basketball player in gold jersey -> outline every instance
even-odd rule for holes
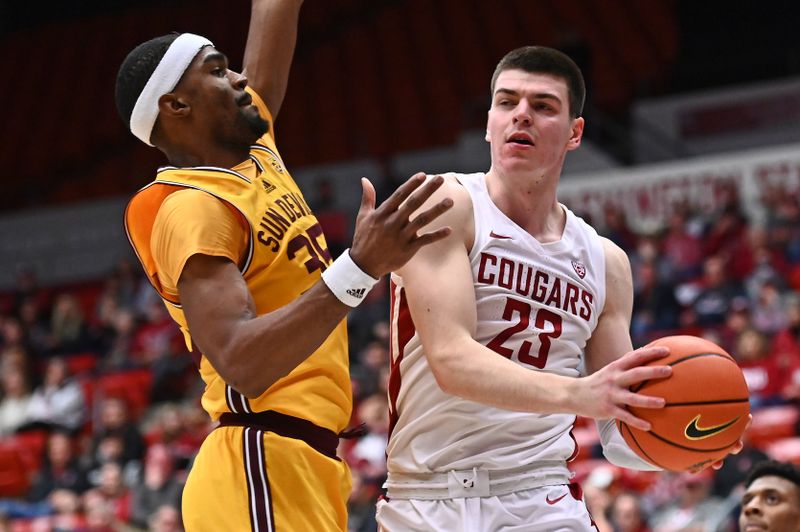
[[[156,179],[133,197],[124,215],[128,236],[148,276],[182,330],[206,384],[201,404],[220,426],[207,437],[193,465],[183,496],[183,518],[188,531],[322,531],[347,529],[346,502],[351,485],[347,467],[336,455],[337,442],[352,415],[345,317],[381,276],[403,265],[419,248],[447,236],[448,228],[421,235],[417,231],[452,206],[448,198],[410,220],[410,216],[442,183],[441,177],[426,183],[423,174],[414,176],[375,209],[375,190],[365,178],[352,248],[333,261],[320,226],[282,162],[274,141],[273,124],[283,99],[295,44],[300,0],[253,0],[242,74],[230,70],[227,58],[204,37],[188,33],[168,35],[142,43],[127,56],[118,73],[116,91],[117,109],[136,137],[164,152],[171,166],[159,168]]]

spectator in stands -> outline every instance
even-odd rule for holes
[[[725,512],[723,502],[719,499],[710,495],[712,472],[708,470],[704,470],[698,474],[682,473],[678,477],[681,488],[678,492],[677,500],[668,504],[655,512],[649,522],[651,528],[660,532],[705,532],[712,523],[717,523],[721,513]]]
[[[634,293],[634,311],[632,321],[632,335],[638,336],[677,328],[682,308],[676,298],[672,284],[661,281],[658,277],[655,262],[644,262],[639,265],[637,272],[637,281]]]
[[[23,302],[31,298],[36,299],[41,306],[45,305],[45,295],[40,288],[38,278],[35,270],[32,266],[26,265],[19,265],[14,285],[15,286],[14,299],[14,311],[18,316]]]
[[[759,290],[766,281],[779,285],[782,290],[786,283],[782,279],[790,269],[785,257],[785,250],[770,244],[767,231],[762,227],[753,225],[749,228],[747,245],[734,250],[735,255],[730,258],[734,260],[748,265],[750,269],[744,269],[741,265],[738,269],[741,276],[734,275],[733,279],[743,279],[748,294],[751,299],[755,299],[758,295]],[[733,272],[737,274],[737,268],[733,267]]]
[[[722,467],[714,475],[711,494],[721,498],[726,498],[732,495],[735,491],[741,487],[749,472],[755,464],[768,459],[768,456],[761,450],[753,446],[746,430],[742,438],[744,446],[738,454],[727,457]]]
[[[384,482],[386,474],[386,445],[388,440],[389,422],[389,407],[386,395],[376,393],[364,399],[357,407],[358,418],[365,424],[368,433],[355,444],[350,453],[350,460],[365,476],[367,480]]]
[[[733,183],[723,185],[718,191],[720,204],[719,208],[711,212],[707,220],[708,226],[703,239],[704,248],[703,252],[705,256],[720,255],[727,258],[731,255],[730,251],[741,244],[741,239],[746,238],[746,220],[742,212],[737,186]]]
[[[736,343],[735,350],[731,353],[736,359],[743,372],[749,390],[751,407],[755,409],[765,406],[777,404],[781,402],[780,394],[785,385],[787,375],[778,364],[779,360],[769,352],[767,341],[764,335],[755,329],[751,328],[743,331],[739,336]]]
[[[137,329],[132,342],[132,357],[135,364],[148,366],[152,372],[153,378],[151,389],[151,398],[153,402],[174,401],[180,400],[187,391],[187,380],[196,378],[194,366],[186,349],[185,340],[179,328],[171,318],[161,300],[152,300],[144,309],[143,322]]]
[[[586,505],[595,524],[600,531],[609,531],[613,529],[609,520],[609,514],[611,502],[611,496],[608,489],[610,484],[594,483],[587,480],[583,485],[583,495]]]
[[[114,505],[109,501],[97,490],[90,490],[83,495],[82,502],[84,510],[86,523],[86,530],[93,532],[125,532],[129,529],[114,515]]]
[[[60,489],[62,490],[55,490],[49,497],[49,502],[52,508],[53,514],[49,518],[47,527],[42,530],[52,530],[57,532],[77,530],[81,528],[83,519],[81,514],[80,499],[74,491]],[[37,530],[34,525],[34,530]]]
[[[152,423],[146,432],[146,440],[152,444],[163,444],[178,463],[177,467],[181,468],[187,464],[198,450],[206,433],[203,431],[196,433],[187,426],[187,411],[191,406],[184,408],[174,403],[166,403],[157,412]]]
[[[771,247],[783,250],[784,256],[790,263],[797,264],[800,260],[800,206],[798,202],[797,188],[793,191],[787,190],[785,186],[776,187],[773,199],[765,204],[765,208],[767,215],[767,229],[769,242]]]
[[[11,316],[7,316],[0,324],[0,342],[4,353],[13,350],[19,350],[26,354],[29,350],[29,348],[26,336],[26,332],[18,318]]]
[[[351,495],[348,502],[348,532],[377,532],[377,522],[375,516],[375,502],[380,492],[379,488],[372,482],[365,481],[362,472],[357,469],[352,469],[352,482]]]
[[[123,259],[118,262],[113,271],[106,279],[103,291],[103,296],[107,296],[113,299],[119,307],[134,310],[139,284],[139,270],[131,260]]]
[[[771,351],[780,359],[780,365],[785,373],[786,379],[781,395],[788,400],[795,400],[800,399],[800,297],[790,297],[786,305],[787,324],[786,328],[776,334],[772,340]]]
[[[161,505],[148,522],[150,532],[178,532],[182,531],[180,513],[176,507],[169,505]]]
[[[180,507],[180,500],[182,487],[177,481],[174,474],[174,458],[170,453],[167,447],[163,445],[157,444],[150,447],[145,460],[142,481],[134,486],[131,507],[131,521],[138,526],[145,526],[150,519],[157,513],[162,506],[167,505],[176,509]]]
[[[629,492],[622,492],[617,494],[611,506],[611,521],[614,532],[650,532],[646,520],[640,499],[635,493]]]
[[[24,334],[24,341],[30,352],[37,356],[43,356],[51,353],[53,346],[50,325],[46,319],[47,309],[42,308],[40,300],[34,297],[29,297],[22,301],[18,310],[19,322]]]
[[[349,230],[348,225],[348,214],[342,209],[337,206],[335,190],[329,178],[323,177],[317,183],[316,201],[312,204],[315,214],[323,229],[329,249],[333,256],[337,256],[348,247]]]
[[[34,390],[28,406],[27,416],[29,423],[62,428],[75,432],[82,427],[86,414],[86,406],[83,391],[79,383],[70,377],[68,367],[64,359],[58,357],[48,360],[42,384]]]
[[[23,525],[22,530],[43,531],[71,531],[80,529],[81,520],[80,513],[80,499],[75,492],[65,489],[57,489],[52,491],[46,499],[38,502],[29,502],[6,499],[0,499],[0,523],[2,522],[2,517],[8,517],[13,520],[20,519]],[[0,531],[5,532],[19,529],[15,528],[5,528],[0,524]],[[31,528],[23,528],[25,523]]]
[[[719,326],[723,324],[728,313],[732,307],[734,300],[744,296],[743,292],[728,280],[725,269],[725,260],[720,256],[711,256],[704,261],[702,284],[700,290],[691,307],[694,315],[694,323],[699,326],[710,327]]]
[[[667,230],[663,237],[662,246],[665,261],[672,273],[674,280],[678,282],[688,281],[700,275],[702,268],[702,246],[698,237],[690,232],[687,219],[688,215],[686,208],[679,208],[670,216]]]
[[[57,354],[76,353],[84,351],[90,347],[83,313],[78,301],[72,294],[65,293],[58,296],[55,301],[50,321],[50,351]]]
[[[788,324],[788,318],[786,310],[786,299],[781,292],[777,279],[767,279],[760,286],[751,311],[752,321],[754,327],[761,332],[770,335],[774,334],[786,328]]]
[[[388,343],[376,341],[370,341],[365,347],[358,352],[357,356],[358,364],[353,367],[350,374],[357,384],[357,394],[355,397],[356,401],[373,394],[378,390],[378,378],[381,368],[388,366],[389,362],[389,354],[387,348]]]
[[[118,463],[114,462],[108,462],[101,467],[98,486],[90,491],[95,492],[105,499],[116,519],[122,522],[129,522],[131,513],[131,492],[123,481],[122,469]]]
[[[100,418],[92,438],[92,452],[95,467],[99,467],[110,461],[117,461],[124,466],[132,461],[139,462],[145,454],[146,446],[138,425],[129,418],[128,407],[124,399],[117,397],[105,397],[100,404]]]
[[[35,478],[28,494],[28,499],[33,502],[42,501],[57,489],[65,489],[80,494],[90,487],[82,470],[79,466],[77,458],[73,448],[74,442],[68,432],[56,430],[49,436],[45,455],[42,466]]]
[[[14,433],[16,429],[25,424],[27,417],[28,406],[30,399],[30,386],[25,371],[18,364],[0,363],[0,437]]]
[[[795,532],[800,531],[800,470],[796,465],[769,460],[757,464],[750,473],[745,483],[746,488],[742,499],[739,523],[741,531],[760,530],[766,531]]]
[[[143,309],[142,320],[136,330],[133,343],[133,360],[139,365],[151,366],[160,359],[167,357],[178,347],[183,347],[182,354],[185,354],[185,348],[184,339],[178,327],[170,317],[162,301],[154,300]],[[185,360],[190,361],[188,355]]]
[[[621,208],[611,203],[607,203],[604,207],[603,212],[603,219],[602,230],[598,231],[601,235],[609,239],[628,253],[632,252],[636,248],[637,238],[629,226],[625,214]]]
[[[133,364],[131,355],[134,348],[134,341],[137,324],[136,318],[134,312],[131,308],[121,307],[116,307],[113,311],[106,333],[105,338],[107,345],[102,363],[102,367],[107,370],[130,368]]]

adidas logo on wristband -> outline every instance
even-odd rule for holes
[[[360,299],[364,297],[366,290],[365,288],[360,288],[358,289],[347,289],[346,291],[348,294],[352,296]]]
[[[356,307],[361,303],[368,292],[378,281],[360,269],[350,256],[348,248],[322,273],[322,280],[328,287],[336,298],[350,307]]]

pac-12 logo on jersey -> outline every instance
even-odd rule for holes
[[[578,261],[572,260],[571,263],[574,269],[578,276],[582,279],[585,277],[586,273],[586,268],[584,264]]]
[[[268,158],[270,164],[277,173],[283,173],[285,170],[281,163],[279,159],[271,153],[269,153],[267,158]]]

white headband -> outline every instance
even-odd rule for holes
[[[150,137],[159,112],[158,101],[161,96],[173,90],[200,49],[206,46],[213,46],[213,43],[204,37],[189,33],[183,33],[174,40],[159,63],[136,101],[130,120],[130,129],[135,136],[147,144],[151,146]]]

